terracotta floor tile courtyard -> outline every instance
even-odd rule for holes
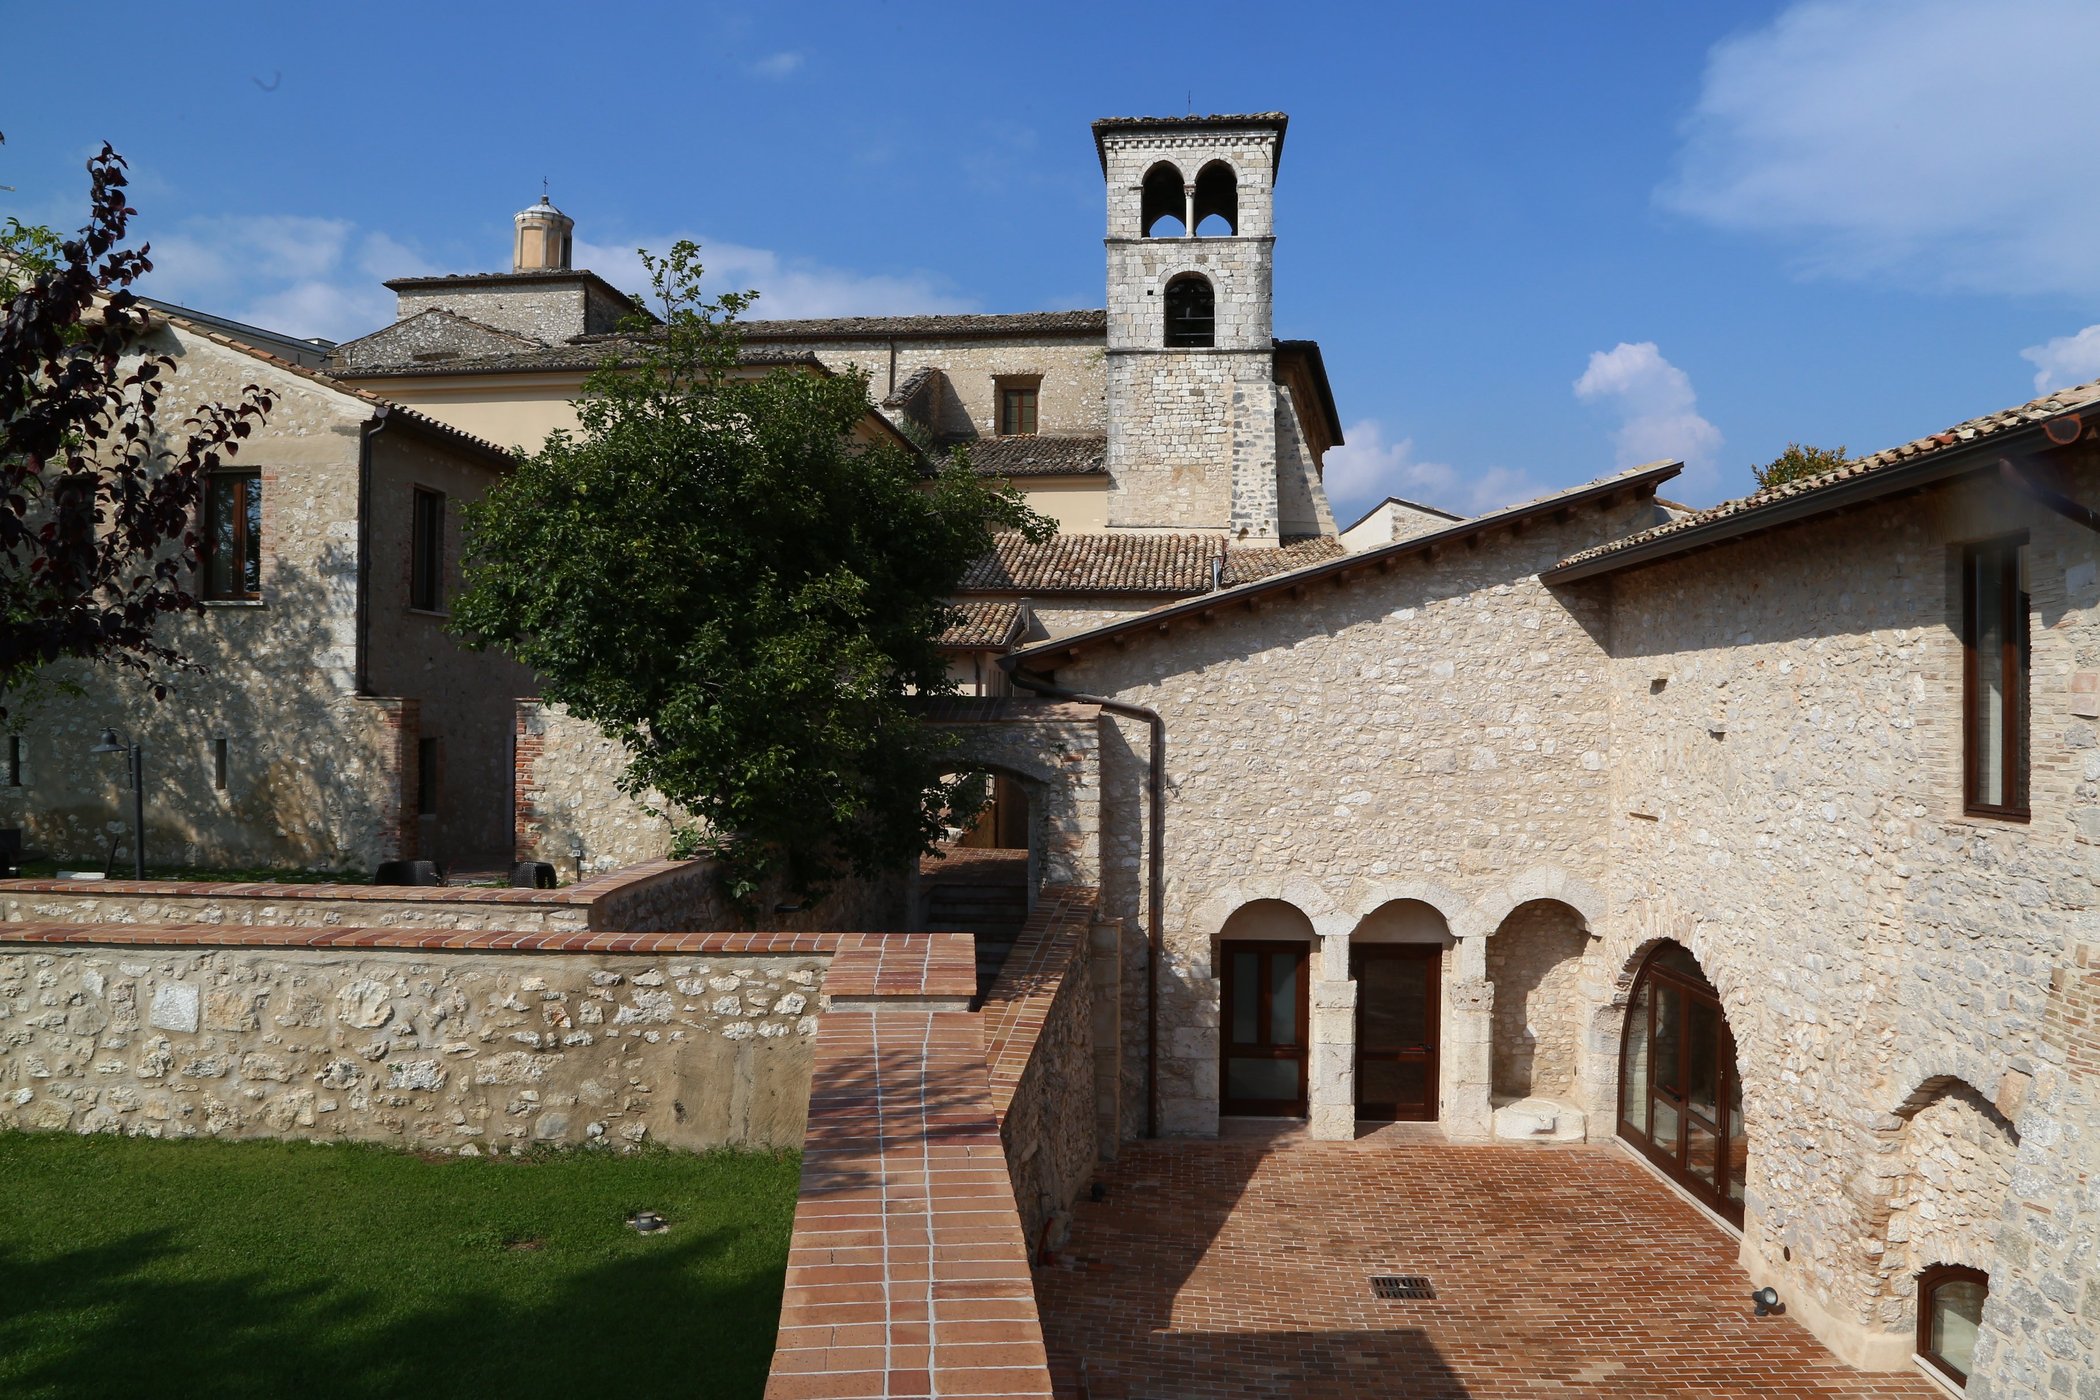
[[[1301,1135],[1133,1144],[1099,1171],[1108,1199],[1077,1204],[1072,1237],[1058,1266],[1035,1273],[1048,1349],[1060,1395],[1109,1400],[1228,1397],[1479,1397],[1601,1396],[1944,1397],[1915,1372],[1865,1374],[1843,1365],[1793,1320],[1754,1317],[1733,1240],[1615,1147],[1448,1146],[1430,1129],[1397,1129],[1350,1144],[1312,1143]],[[1383,1301],[1373,1296],[1372,1275],[1428,1275],[1435,1299]]]

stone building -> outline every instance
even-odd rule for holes
[[[2100,1375],[2100,1079],[2095,1076],[2095,878],[2100,875],[2099,383],[1976,420],[1828,473],[1689,516],[1657,504],[1670,462],[1033,645],[1008,658],[1018,687],[1130,706],[1098,748],[1103,898],[1125,927],[1123,1130],[1208,1135],[1230,1114],[1304,1116],[1316,1137],[1350,1137],[1365,1119],[1433,1119],[1453,1138],[1617,1139],[1739,1237],[1741,1263],[1844,1359],[1877,1370],[1933,1354],[1934,1373],[1985,1395],[2095,1394]]]
[[[21,826],[26,846],[94,869],[131,851],[123,761],[91,753],[106,726],[144,749],[146,850],[153,863],[370,870],[380,859],[428,857],[455,864],[506,865],[510,857],[511,720],[514,698],[533,689],[528,672],[500,655],[468,653],[445,630],[447,600],[458,582],[460,503],[478,499],[509,463],[506,452],[428,415],[389,403],[234,337],[240,329],[156,309],[141,351],[174,358],[168,402],[232,402],[249,382],[268,388],[277,400],[266,422],[209,482],[204,507],[207,556],[197,587],[205,613],[166,621],[164,638],[203,668],[171,677],[171,696],[156,703],[130,678],[62,662],[51,676],[84,688],[12,715],[0,793],[0,825]]]

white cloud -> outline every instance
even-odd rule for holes
[[[2100,260],[2092,257],[2092,230],[2100,220],[2100,144],[2086,138],[2100,123],[2100,87],[2090,76],[2100,57],[2100,6],[2082,0],[1798,0],[1767,25],[1716,44],[1709,55],[1700,98],[1687,122],[1676,175],[1658,194],[1664,204],[1724,228],[1779,237],[1796,249],[1804,271],[1850,277],[1881,277],[1996,293],[2100,293]]]
[[[1593,351],[1584,374],[1572,385],[1577,398],[1609,407],[1621,420],[1613,435],[1617,466],[1624,468],[1671,457],[1686,463],[1688,481],[1699,483],[1712,474],[1723,434],[1696,410],[1696,395],[1688,376],[1661,355],[1655,342],[1621,343],[1609,351]]]
[[[649,282],[636,248],[644,248],[660,256],[682,237],[700,243],[705,288],[710,294],[756,288],[762,297],[749,313],[751,317],[778,318],[954,312],[974,309],[974,304],[954,293],[943,280],[922,270],[899,274],[865,274],[767,250],[730,243],[708,241],[691,232],[637,238],[625,243],[575,242],[575,265],[590,268],[624,291],[646,293]]]
[[[2073,335],[2056,337],[2043,344],[2022,350],[2020,355],[2038,367],[2033,381],[2037,395],[2100,378],[2100,324],[2088,326]]]
[[[801,68],[805,60],[804,54],[796,51],[784,51],[769,55],[751,64],[748,71],[754,76],[777,80],[786,78]]]
[[[1449,464],[1417,459],[1412,438],[1389,441],[1382,421],[1364,418],[1345,428],[1345,445],[1330,450],[1324,457],[1324,483],[1339,523],[1347,524],[1386,496],[1399,496],[1460,514],[1475,515],[1539,495],[1545,488],[1525,472],[1499,467],[1464,473]]]
[[[428,266],[407,247],[384,233],[360,230],[353,221],[302,216],[258,215],[190,219],[150,241],[155,269],[141,285],[145,294],[293,335],[344,339],[369,332],[393,319],[393,297],[379,283],[385,278],[426,272]]]

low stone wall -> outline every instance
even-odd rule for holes
[[[579,884],[555,890],[314,884],[245,884],[218,882],[0,880],[0,923],[39,922],[145,925],[166,923],[267,927],[399,927],[458,931],[505,930],[530,933],[577,931],[668,931],[738,927],[742,919],[722,895],[710,862],[657,860],[627,867]],[[771,927],[799,931],[893,926],[902,922],[904,881],[900,879],[874,882],[842,881],[822,901],[793,914],[774,913],[777,900],[759,900]]]
[[[0,1127],[148,1135],[351,1139],[472,1154],[550,1143],[799,1146],[804,1130],[822,976],[832,940],[816,935],[441,934],[398,930],[250,930],[55,926],[0,924]]]
[[[992,1100],[1025,1237],[1032,1243],[1042,1238],[1045,1225],[1064,1214],[1092,1178],[1098,1154],[1092,995],[1088,975],[1089,938],[1096,906],[1092,890],[1064,887],[1045,890],[984,1004],[986,1057]]]

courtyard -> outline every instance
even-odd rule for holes
[[[1072,1236],[1057,1267],[1037,1271],[1037,1293],[1057,1393],[1097,1400],[1382,1396],[1421,1400],[1552,1395],[1938,1398],[1942,1392],[1914,1372],[1867,1374],[1843,1366],[1794,1320],[1753,1316],[1750,1281],[1735,1265],[1736,1242],[1617,1147],[1451,1146],[1430,1126],[1399,1125],[1347,1144],[1247,1125],[1217,1141],[1136,1142],[1100,1171],[1107,1199],[1075,1204]],[[1436,1297],[1387,1301],[1373,1296],[1372,1276],[1426,1275]]]

